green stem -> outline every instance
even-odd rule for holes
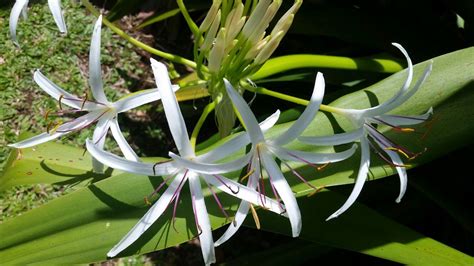
[[[188,59],[179,56],[164,52],[147,45],[144,43],[130,36],[121,29],[116,26],[111,22],[104,18],[103,19],[103,23],[118,35],[126,40],[132,44],[148,52],[156,55],[171,61],[177,63],[185,65],[194,69],[196,68],[196,63]],[[80,0],[89,12],[99,17],[100,13],[88,0]]]
[[[192,148],[195,149],[197,138],[202,127],[209,114],[215,109],[216,105],[216,103],[215,102],[211,102],[205,107],[196,125],[193,130],[190,140]]]
[[[199,34],[199,29],[190,16],[184,4],[183,0],[178,0],[176,1],[177,3],[179,8],[189,27],[194,36],[197,37]]]
[[[319,55],[302,54],[300,55],[290,55],[272,58],[267,61],[258,72],[257,72],[250,78],[253,80],[257,80],[282,72],[294,69],[303,68],[326,68],[350,70],[368,71],[386,73],[394,73],[403,69],[403,65],[396,61],[387,59],[373,58],[355,58],[335,56]]]
[[[309,105],[309,101],[307,100],[292,96],[277,92],[260,87],[244,86],[245,89],[252,92],[276,98],[297,104],[305,106]],[[340,108],[330,106],[322,104],[321,103],[319,110],[334,113],[342,113]]]

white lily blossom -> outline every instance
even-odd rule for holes
[[[102,17],[100,16],[95,25],[93,32],[90,50],[89,65],[89,83],[91,87],[93,99],[83,99],[67,92],[55,84],[47,78],[37,69],[34,74],[34,80],[43,90],[58,101],[61,109],[60,113],[71,113],[88,112],[77,118],[63,124],[59,124],[43,133],[25,140],[9,145],[10,147],[19,148],[25,148],[37,145],[60,137],[72,132],[76,132],[88,127],[97,122],[97,125],[93,133],[93,142],[103,149],[105,138],[109,129],[125,157],[129,160],[138,161],[138,157],[124,137],[120,129],[117,119],[118,114],[129,110],[144,104],[158,100],[160,96],[156,88],[142,91],[130,95],[115,102],[109,102],[104,93],[101,74],[100,55]],[[93,160],[94,171],[101,172],[103,168],[102,164],[95,160]],[[62,104],[67,105],[74,110],[62,110]]]
[[[415,94],[429,75],[432,69],[432,62],[425,68],[424,72],[413,88],[409,89],[413,78],[413,66],[410,57],[404,48],[400,44],[392,43],[405,55],[408,65],[407,74],[407,78],[400,90],[390,99],[374,107],[360,110],[356,109],[345,109],[337,108],[337,113],[346,116],[352,123],[357,128],[353,131],[325,137],[301,137],[298,139],[302,142],[315,145],[336,145],[358,141],[360,142],[361,154],[361,159],[360,166],[353,190],[343,206],[326,219],[329,220],[337,217],[347,210],[356,200],[360,193],[367,178],[370,165],[370,149],[374,150],[377,155],[394,167],[395,167],[400,179],[400,192],[395,202],[399,203],[405,193],[407,185],[407,175],[405,166],[398,153],[410,159],[419,155],[411,152],[395,143],[387,137],[382,134],[374,125],[376,124],[388,126],[396,130],[403,131],[412,131],[412,128],[403,128],[402,126],[419,124],[427,120],[432,115],[432,107],[425,114],[417,116],[408,116],[392,115],[386,114],[402,104]],[[388,159],[384,154],[388,155]]]
[[[294,161],[303,162],[309,165],[322,164],[341,161],[349,157],[354,153],[356,146],[343,152],[337,153],[319,154],[308,152],[288,149],[282,146],[296,139],[306,128],[313,119],[318,110],[323,97],[325,85],[323,75],[318,73],[310,103],[297,121],[281,135],[275,138],[265,138],[263,130],[259,125],[254,115],[243,98],[232,86],[226,79],[225,81],[226,89],[228,94],[244,123],[249,140],[253,144],[248,159],[249,166],[247,186],[261,195],[260,200],[260,204],[266,207],[267,203],[264,196],[265,192],[263,180],[263,168],[267,172],[270,183],[271,189],[277,201],[284,203],[279,205],[281,213],[288,215],[291,224],[293,237],[297,237],[301,230],[301,214],[294,195],[290,187],[282,173],[274,158],[279,158],[299,179],[315,189],[317,189],[309,183],[297,172],[288,165],[285,161]],[[250,203],[246,201],[242,201],[236,214],[234,222],[227,230],[221,238],[216,242],[216,246],[223,243],[235,234],[244,221],[250,209]],[[194,168],[190,164],[189,168]]]
[[[104,151],[88,139],[86,148],[96,159],[111,167],[130,172],[151,176],[165,176],[163,183],[157,187],[156,192],[169,182],[168,187],[150,209],[118,244],[109,251],[107,256],[114,257],[134,242],[160,217],[170,204],[174,201],[173,220],[181,191],[186,182],[189,181],[189,185],[194,216],[200,240],[203,257],[206,264],[215,263],[214,243],[210,223],[205,204],[201,186],[201,179],[206,184],[225,216],[228,217],[212,187],[216,188],[228,194],[253,204],[263,206],[259,202],[262,197],[259,193],[241,184],[226,178],[220,174],[240,169],[248,163],[248,156],[225,163],[213,163],[236,151],[236,147],[242,147],[241,143],[248,143],[248,137],[243,134],[229,141],[229,145],[222,146],[200,156],[196,156],[190,142],[185,123],[179,108],[166,68],[163,64],[151,59],[153,70],[171,133],[180,155],[187,160],[173,154],[178,159],[162,163],[154,164],[149,163],[128,161],[120,157]],[[280,215],[280,204],[273,199],[265,198],[266,203],[264,207]],[[263,129],[269,129],[276,121],[274,115],[261,124]]]
[[[19,46],[17,39],[16,32],[19,18],[20,18],[21,14],[25,20],[27,17],[27,7],[29,0],[16,0],[16,1],[11,11],[9,20],[10,36],[15,45]],[[53,16],[55,22],[58,28],[61,33],[67,33],[67,29],[61,9],[60,0],[48,0],[48,5],[51,12]]]

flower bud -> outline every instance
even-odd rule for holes
[[[272,36],[270,40],[260,52],[255,59],[255,64],[259,65],[264,63],[273,53],[276,49],[284,36],[284,32],[280,31],[275,35],[269,35]]]
[[[215,19],[221,5],[222,0],[214,0],[212,5],[207,14],[206,17],[199,27],[199,31],[202,33],[208,30],[211,25]]]
[[[202,52],[206,52],[210,49],[213,42],[215,38],[220,25],[221,16],[221,12],[219,9],[212,24],[209,30],[206,34],[203,44],[201,46],[201,50]]]
[[[209,54],[208,61],[208,68],[211,73],[216,73],[219,71],[223,57],[224,57],[226,45],[226,29],[222,27],[218,34],[212,49],[211,50]]]

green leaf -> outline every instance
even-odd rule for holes
[[[104,260],[106,252],[127,232],[148,209],[143,202],[143,198],[150,193],[162,180],[158,177],[146,177],[116,172],[113,176],[72,193],[4,223],[0,225],[0,255],[2,262],[15,264],[32,263],[82,263]],[[471,143],[474,130],[474,112],[468,103],[473,103],[474,93],[472,80],[474,47],[439,57],[434,59],[434,71],[421,90],[409,101],[395,112],[406,114],[419,114],[434,106],[439,117],[433,123],[431,131],[421,144],[430,150],[413,165],[439,157],[467,143]],[[178,244],[192,238],[196,233],[187,189],[183,189],[175,226],[176,232],[170,224],[170,209],[133,245],[120,255],[125,255],[144,253]],[[374,98],[381,102],[389,98],[401,85],[405,78],[405,72],[398,73],[367,89],[342,97],[332,105],[359,108],[369,107]],[[318,186],[331,186],[352,183],[359,163],[358,155],[344,162],[328,166],[325,171],[315,173],[313,169],[297,165],[305,176]],[[336,241],[333,246],[355,250],[384,258],[395,259],[395,253],[413,251],[396,243],[387,245],[383,242],[367,240],[365,246],[354,247]],[[327,135],[345,129],[350,129],[350,123],[342,118],[320,113],[306,132],[313,135]],[[460,253],[432,240],[427,240],[416,233],[405,235],[390,230],[388,236],[399,236],[394,239],[402,243],[420,241],[416,248],[428,248],[432,251],[452,256],[462,261]],[[0,180],[11,180],[15,172],[18,177],[29,167],[36,167],[40,161],[22,165],[20,160],[14,159]],[[393,169],[375,160],[370,174],[373,179],[384,177],[394,173]],[[208,208],[212,225],[216,228],[226,223],[216,204],[210,203]],[[296,183],[296,178],[287,175],[298,197],[311,192],[305,184]],[[315,218],[315,223],[319,223],[340,205],[321,200],[318,206],[333,206]],[[321,152],[331,152],[335,148],[323,147],[314,148],[293,142],[291,147]],[[232,210],[236,209],[237,203],[222,195],[221,201]],[[59,177],[73,171],[63,158]],[[275,135],[287,128],[289,124],[275,126],[268,135]],[[399,133],[387,132],[394,141],[401,141],[408,136]],[[42,153],[57,157],[58,148],[44,149]],[[419,76],[426,63],[416,65],[416,77]],[[325,231],[327,239],[337,232]],[[303,217],[308,216],[315,211],[303,211]],[[352,216],[349,211],[343,218],[350,220]],[[88,171],[91,165],[84,165],[82,171]],[[78,154],[78,149],[70,154]],[[312,230],[308,225],[304,230]],[[365,189],[371,189],[367,184]]]
[[[430,238],[426,237],[407,227],[379,214],[375,211],[361,204],[355,204],[343,215],[335,219],[325,222],[328,213],[334,212],[345,199],[337,193],[329,191],[325,191],[308,198],[302,198],[298,201],[303,220],[303,227],[300,238],[320,244],[350,250],[404,264],[417,265],[470,265],[474,264],[474,258]],[[291,231],[287,221],[283,219],[276,219],[266,212],[259,216],[263,229],[282,234],[291,235]],[[252,226],[252,220],[246,224]]]
[[[91,156],[83,150],[54,142],[50,142],[33,147],[19,150],[15,150],[10,153],[7,163],[0,177],[0,191],[7,189],[13,186],[29,184],[49,183],[54,184],[64,184],[85,185],[110,176],[117,172],[109,169],[102,174],[97,174],[92,172],[91,161]]]

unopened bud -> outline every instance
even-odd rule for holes
[[[218,34],[212,49],[211,50],[209,54],[208,61],[208,68],[211,73],[216,73],[219,71],[221,64],[223,58],[225,53],[226,39],[226,29],[222,27]]]
[[[281,0],[276,0],[269,6],[264,15],[256,25],[254,29],[253,28],[253,33],[247,38],[249,38],[249,42],[253,44],[258,42],[259,41],[258,37],[260,36],[260,33],[266,30],[276,14],[278,10],[281,5]]]
[[[210,49],[212,44],[216,37],[216,35],[220,25],[221,15],[221,11],[219,10],[216,15],[214,20],[209,30],[206,34],[203,44],[201,46],[201,50],[202,52],[206,52]]]
[[[246,16],[242,17],[244,7],[245,6],[241,3],[229,13],[229,14],[226,21],[225,27],[228,31],[227,32],[227,41],[229,42],[233,40],[241,30],[245,23],[246,19]]]
[[[255,59],[255,64],[259,65],[264,63],[271,56],[278,46],[284,36],[284,32],[280,30],[275,36],[271,35],[271,39],[260,52]]]
[[[249,18],[242,31],[242,33],[245,37],[249,38],[256,28],[257,24],[261,21],[269,6],[271,2],[271,0],[260,0],[257,5],[251,14]]]
[[[245,57],[246,61],[248,59],[254,59],[268,42],[269,41],[270,41],[271,36],[268,36],[261,40],[254,46],[248,51]]]
[[[293,21],[294,15],[299,9],[303,1],[301,0],[296,0],[292,7],[279,19],[271,33],[272,35],[275,34],[280,31],[284,31],[286,33],[291,25]]]
[[[211,25],[211,23],[213,23],[221,5],[222,0],[214,0],[212,5],[207,14],[205,18],[201,24],[199,28],[199,31],[202,33],[208,30]]]

